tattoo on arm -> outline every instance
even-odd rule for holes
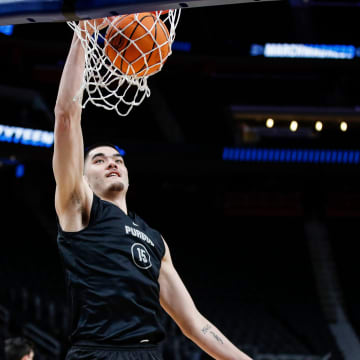
[[[210,331],[210,335],[211,333],[212,335],[219,343],[223,344],[223,342],[221,338],[215,333],[212,331]]]
[[[205,335],[211,327],[209,324],[206,324],[205,327],[204,326],[201,330],[203,333]]]
[[[215,338],[215,340],[222,344],[223,344],[223,340],[214,332],[212,331],[208,332]],[[201,330],[204,335],[208,334],[207,333],[211,328],[212,327],[208,324],[206,324]]]

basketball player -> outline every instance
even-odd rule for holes
[[[5,340],[5,360],[34,360],[34,345],[28,340],[22,337],[16,337],[10,338]]]
[[[73,100],[80,87],[84,71],[84,51],[76,34],[73,39],[60,82],[55,109],[55,139],[53,159],[53,168],[56,184],[55,205],[59,223],[58,246],[64,264],[72,317],[70,340],[71,347],[65,360],[125,360],[130,359],[141,360],[162,359],[156,346],[164,337],[164,332],[159,322],[161,307],[172,317],[183,333],[213,358],[224,360],[252,360],[231,343],[214,325],[200,314],[173,265],[169,249],[161,235],[138,216],[128,211],[126,197],[129,185],[128,172],[123,158],[115,146],[110,144],[99,144],[84,151],[81,123],[81,105]],[[96,20],[97,27],[103,26],[103,20]]]

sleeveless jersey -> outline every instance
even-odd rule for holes
[[[159,286],[158,279],[162,258],[165,252],[164,242],[159,232],[151,228],[138,216],[134,214],[127,215],[117,206],[109,202],[102,200],[94,194],[89,223],[87,227],[78,232],[64,232],[58,224],[58,246],[64,267],[70,312],[70,344],[88,343],[93,344],[126,345],[144,343],[150,343],[155,344],[164,339],[164,333],[160,319],[161,309],[159,301]]]

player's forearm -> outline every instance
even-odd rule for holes
[[[215,359],[220,360],[252,360],[249,356],[244,353],[233,344],[212,324],[205,319],[200,323],[198,323],[187,336],[193,341],[201,348],[207,353]]]
[[[83,168],[83,141],[80,121],[82,108],[79,102],[73,100],[74,96],[78,93],[82,82],[84,70],[84,51],[80,42],[75,33],[65,64],[59,87],[55,110],[54,147],[53,164],[54,175],[57,183],[63,194],[65,189],[66,195],[74,190],[75,185],[82,176]],[[58,196],[64,204],[64,195],[60,196],[58,191]],[[61,205],[61,201],[57,201],[57,206]]]
[[[83,80],[85,64],[85,57],[83,48],[80,40],[76,34],[74,34],[70,49],[65,63],[59,87],[55,110],[55,115],[61,115],[68,114],[72,115],[81,112],[81,105],[79,101],[74,101],[74,97],[78,94],[80,88]]]

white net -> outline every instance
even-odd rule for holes
[[[132,108],[141,104],[145,98],[150,96],[150,89],[148,85],[148,78],[161,70],[172,51],[172,47],[175,37],[175,30],[179,21],[181,9],[173,10],[121,15],[99,20],[87,20],[82,23],[68,22],[69,26],[77,33],[85,50],[85,67],[83,83],[75,100],[81,101],[84,108],[89,101],[96,106],[115,111],[121,116],[128,115]]]

